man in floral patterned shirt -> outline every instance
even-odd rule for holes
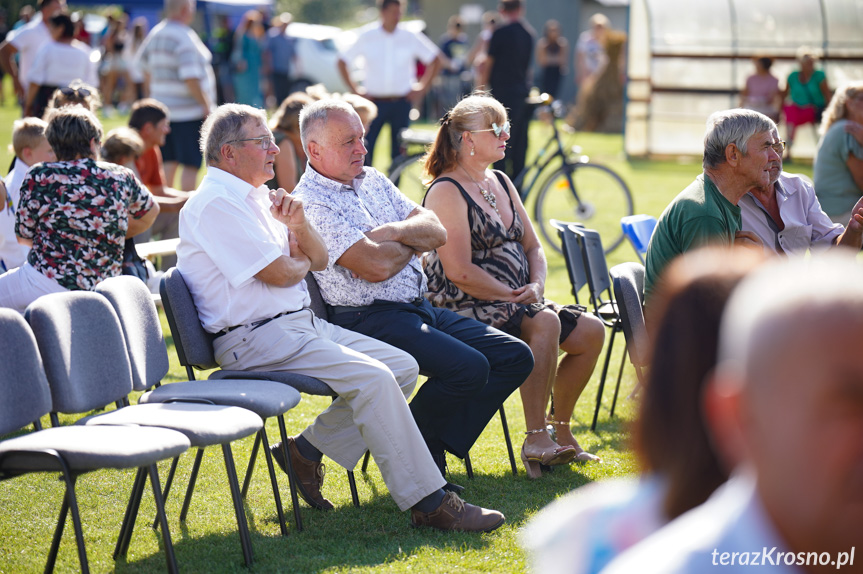
[[[141,185],[130,169],[96,160],[102,133],[101,125],[92,113],[79,105],[59,109],[51,117],[45,132],[58,160],[33,166],[22,182],[17,214],[17,231],[20,237],[34,241],[26,264],[0,276],[0,305],[22,311],[40,295],[68,290],[91,290],[105,278],[120,275],[125,239],[147,230],[158,213],[158,208],[148,190]]]
[[[521,385],[534,366],[530,348],[520,340],[477,321],[441,308],[434,308],[424,297],[427,282],[418,256],[445,243],[446,232],[434,213],[410,201],[377,169],[362,166],[366,152],[360,118],[349,105],[333,100],[322,100],[304,107],[300,116],[301,137],[310,164],[293,193],[304,200],[307,216],[325,239],[329,254],[327,268],[314,273],[326,302],[331,305],[330,322],[392,344],[412,355],[428,378],[410,403],[414,418],[441,472],[445,473],[445,451],[464,458],[493,415],[510,394]]]

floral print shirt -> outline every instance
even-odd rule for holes
[[[426,290],[426,278],[419,260],[416,256],[394,276],[384,281],[373,283],[354,277],[349,270],[335,263],[349,248],[365,237],[365,233],[384,224],[404,220],[418,205],[402,194],[381,172],[366,166],[363,173],[353,180],[351,185],[345,185],[322,175],[309,165],[292,193],[302,199],[307,219],[318,230],[325,242],[329,257],[327,269],[314,273],[324,299],[329,305],[344,306],[363,306],[372,304],[375,300],[407,302],[423,296]]]
[[[91,290],[103,279],[121,274],[124,246],[129,217],[139,219],[152,209],[154,200],[150,193],[127,168],[86,158],[76,160],[39,164],[30,169],[21,186],[17,215],[17,231],[21,237],[34,240],[27,260],[36,270],[70,290]]]

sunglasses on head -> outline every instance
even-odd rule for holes
[[[80,98],[85,98],[91,95],[91,92],[85,88],[81,87],[78,88],[64,87],[60,89],[60,93],[65,96],[72,96],[74,95]]]
[[[489,131],[494,132],[495,136],[499,138],[503,132],[510,133],[511,125],[510,121],[508,119],[504,124],[500,126],[496,123],[492,123],[492,127],[488,129],[476,130],[471,130],[470,133],[488,132]]]

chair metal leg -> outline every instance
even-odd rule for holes
[[[615,336],[617,329],[616,327],[612,327],[611,332],[611,337],[605,359],[598,390],[597,395],[595,410],[591,426],[591,431],[595,431],[599,412],[601,405],[602,395],[604,388],[605,381],[609,365],[610,358]]]
[[[168,474],[162,495],[162,498],[167,501],[176,471],[178,464],[180,456],[174,457]],[[158,529],[158,517],[155,517],[151,527],[155,530]]]
[[[122,556],[126,556],[131,539],[132,533],[139,508],[142,495],[146,481],[147,472],[145,467],[140,467],[137,471],[123,520],[113,556],[115,560]]]
[[[254,468],[256,459],[261,442],[261,433],[265,432],[263,427],[256,435],[246,472],[241,492],[243,498],[246,498]]]
[[[368,466],[371,456],[370,451],[366,451],[361,468],[362,473],[366,475]]]
[[[226,443],[222,447],[228,479],[238,527],[238,532],[246,566],[251,566],[253,562],[253,555],[248,525],[244,509],[238,480],[230,445]]]
[[[197,453],[195,459],[184,499],[183,504],[179,518],[180,522],[184,522],[187,516],[198,473],[200,468],[201,463],[205,448],[199,448]]]
[[[165,548],[167,570],[172,574],[178,573],[178,567],[171,538],[166,514],[164,504],[164,500],[161,495],[161,488],[156,463],[149,466],[149,473],[157,511],[157,515],[161,525],[163,541]]]
[[[504,407],[502,404],[499,410],[504,436],[512,471],[514,476],[517,476],[517,468],[512,444],[509,432],[505,411]]]
[[[67,516],[71,512],[81,570],[82,574],[90,574],[82,528],[75,490],[76,477],[70,473],[64,462],[60,462],[64,469],[62,476],[66,484],[66,488],[57,524],[44,571],[47,574],[53,572]]]
[[[288,532],[283,509],[271,453],[268,439],[264,426],[259,433],[260,442],[263,444],[265,457],[273,491],[275,505],[282,535],[287,536]],[[247,474],[246,481],[248,485],[248,478],[251,474]],[[253,466],[250,460],[250,473]],[[245,500],[245,491],[243,491],[242,495]]]
[[[628,355],[628,348],[625,347],[622,357],[614,393],[610,413],[610,417],[614,418],[614,413],[617,399],[619,392],[621,380],[626,358]]]
[[[351,494],[353,505],[358,508],[360,507],[354,472],[348,469],[347,473]]]
[[[279,416],[278,420],[283,456],[286,462],[288,473],[289,487],[297,530],[301,532],[303,528],[301,516],[299,508],[297,490],[294,481],[294,475],[290,456],[287,447],[288,443],[285,422],[283,416]]]
[[[472,465],[469,453],[464,457],[464,462],[466,470],[467,475],[469,479],[473,479],[473,472]]]

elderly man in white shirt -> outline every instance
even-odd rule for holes
[[[737,468],[734,476],[704,504],[684,514],[613,561],[602,574],[673,574],[714,572],[750,572],[755,567],[764,571],[794,574],[834,571],[862,573],[863,565],[859,548],[863,531],[863,362],[859,361],[863,337],[863,269],[852,251],[836,250],[816,258],[780,258],[756,270],[737,287],[723,315],[716,371],[704,392],[704,408],[713,440],[728,466]]]
[[[391,129],[391,157],[396,157],[399,153],[401,131],[409,126],[411,105],[418,105],[442,66],[440,51],[433,42],[421,34],[410,31],[398,25],[403,11],[403,0],[377,0],[382,22],[360,33],[354,44],[341,54],[338,65],[342,78],[353,92],[369,99],[375,103],[378,109],[378,115],[372,122],[366,135],[366,146],[368,150],[366,165],[371,165],[377,136],[384,124],[389,124]],[[364,72],[363,87],[358,86],[350,76],[349,67],[358,58],[364,59]],[[418,82],[416,76],[416,63],[417,59],[427,66],[422,77]]]
[[[271,193],[264,184],[273,177],[273,161],[279,151],[262,110],[239,104],[224,104],[209,116],[202,127],[201,150],[207,160],[207,175],[180,213],[178,267],[189,286],[205,330],[216,335],[213,352],[221,367],[232,370],[282,370],[318,377],[335,391],[337,397],[300,436],[289,439],[288,449],[299,492],[307,503],[318,509],[330,509],[333,505],[320,493],[324,475],[321,460],[323,453],[345,468],[353,468],[368,448],[374,457],[391,494],[401,510],[411,509],[412,524],[422,524],[445,530],[490,531],[504,523],[503,514],[464,503],[456,494],[442,490],[446,484],[424,443],[405,400],[414,387],[418,372],[417,362],[407,353],[368,337],[337,327],[314,315],[304,279],[309,270],[322,270],[327,264],[327,250],[320,235],[306,218],[302,201],[280,189]],[[283,469],[287,467],[280,444],[272,447],[275,458]]]
[[[848,246],[859,250],[863,241],[863,197],[857,203],[847,227],[832,222],[830,218],[822,209],[811,184],[798,175],[790,174],[782,171],[781,153],[779,159],[771,162],[769,185],[765,188],[754,188],[744,195],[738,203],[741,210],[742,230],[753,232],[762,240],[765,250],[777,253],[802,254],[809,250],[822,251],[836,245]],[[779,140],[778,133],[773,131],[774,142],[784,149],[785,142]]]

